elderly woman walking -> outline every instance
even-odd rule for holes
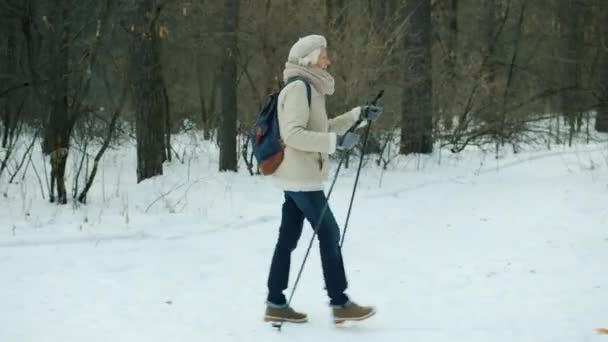
[[[283,160],[273,176],[273,182],[285,193],[278,238],[271,263],[268,281],[268,293],[265,321],[304,323],[308,317],[290,307],[283,292],[287,288],[291,261],[291,253],[296,247],[302,232],[305,218],[313,228],[318,225],[318,236],[324,279],[335,322],[365,319],[375,314],[375,308],[355,304],[345,293],[347,282],[341,250],[339,245],[340,235],[339,227],[330,208],[323,210],[327,203],[323,184],[328,178],[330,165],[328,155],[338,150],[351,150],[359,139],[357,134],[346,131],[359,119],[370,121],[376,120],[382,113],[382,107],[370,106],[358,107],[333,119],[327,119],[325,97],[334,94],[334,80],[327,70],[331,63],[327,51],[327,40],[321,35],[309,35],[298,40],[290,50],[283,77],[287,83],[278,96],[278,118],[281,138],[285,145]]]

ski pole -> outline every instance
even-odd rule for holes
[[[345,238],[353,205],[356,190],[362,167],[364,156],[365,151],[367,144],[371,127],[371,121],[369,121],[364,136],[362,149],[360,155],[359,163],[354,184],[349,206],[340,244],[340,250],[344,243]],[[383,95],[384,90],[381,90],[379,94],[376,97],[371,103],[373,106],[377,103]]]
[[[329,205],[329,200],[338,177],[340,171],[344,161],[346,159],[347,153],[344,153],[341,157],[336,171],[326,198],[326,202],[321,212],[319,220],[315,227],[313,227],[313,234],[308,245],[306,252],[298,273],[289,297],[287,302],[287,306],[289,307],[293,298],[296,289],[303,272],[303,270],[316,236],[321,224],[326,211]],[[355,130],[361,122],[361,120],[357,120],[357,122],[350,127],[347,132],[351,132]],[[280,332],[284,321],[282,321],[277,323],[273,323],[272,326],[277,328]]]
[[[304,258],[301,265],[293,287],[287,302],[287,306],[289,307],[291,303],[296,290],[302,275],[304,267],[317,234],[326,211],[329,205],[329,200],[332,193],[342,166],[344,161],[349,153],[344,153],[341,157],[326,198],[326,202],[321,212],[319,220],[317,224],[313,229],[313,234],[308,245]],[[360,117],[346,132],[353,132],[360,125],[363,120]],[[374,104],[382,97],[384,91],[382,90],[371,103]],[[274,328],[275,326],[280,332],[284,321],[272,324]],[[369,128],[368,126],[364,140],[364,149],[368,138]],[[351,208],[354,195],[354,191],[351,200]],[[362,161],[360,161],[359,170],[360,171]],[[358,171],[357,178],[358,180],[359,173]],[[350,207],[349,212],[350,214]]]

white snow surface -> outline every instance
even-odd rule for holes
[[[176,149],[184,155],[183,160],[165,164],[164,175],[136,184],[133,144],[107,152],[85,206],[58,206],[42,199],[39,182],[30,169],[24,181],[10,185],[5,174],[0,181],[0,342],[272,341],[531,341],[608,341],[608,336],[598,335],[594,329],[608,327],[608,146],[605,142],[510,153],[500,157],[471,148],[455,155],[440,149],[430,156],[397,157],[385,171],[371,162],[362,172],[343,251],[351,298],[361,304],[377,306],[378,314],[367,321],[336,326],[332,323],[323,281],[316,240],[292,305],[309,314],[310,322],[302,325],[285,324],[281,333],[263,321],[267,273],[278,231],[282,195],[265,176],[250,177],[242,164],[238,173],[217,173],[217,150],[192,133],[175,139]],[[355,158],[341,175],[330,201],[338,222],[343,225],[355,176]],[[292,260],[290,291],[313,230],[307,225]],[[73,148],[67,177],[70,190],[79,154]],[[44,171],[39,151],[33,157],[39,173]]]

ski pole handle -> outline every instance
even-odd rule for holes
[[[360,117],[346,132],[346,133],[353,132],[355,131],[357,127],[361,124],[363,120]],[[384,91],[385,90],[381,90],[372,101],[372,102],[369,104],[374,105],[382,98]]]
[[[376,96],[372,102],[371,104],[374,105],[382,98],[384,91],[385,90],[381,90]]]

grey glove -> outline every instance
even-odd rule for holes
[[[346,151],[350,150],[358,143],[359,139],[359,135],[350,131],[343,136],[338,136],[336,149],[342,151]]]
[[[361,107],[361,115],[360,117],[362,120],[373,121],[377,120],[381,115],[383,112],[383,108],[382,106],[372,105],[366,105]]]

